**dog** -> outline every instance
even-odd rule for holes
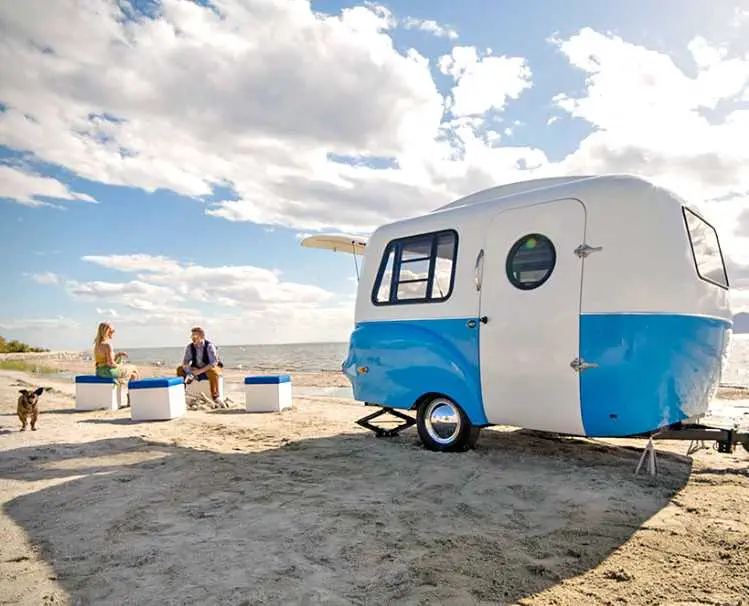
[[[18,399],[17,412],[18,417],[22,425],[20,431],[25,431],[28,423],[32,431],[36,431],[36,426],[39,414],[38,402],[40,397],[44,391],[48,391],[50,387],[40,387],[34,390],[23,389],[19,390],[20,395]]]

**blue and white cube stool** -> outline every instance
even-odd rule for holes
[[[106,410],[118,410],[121,402],[121,385],[116,379],[99,377],[95,375],[80,375],[75,377],[75,409],[79,411]]]
[[[292,383],[289,375],[270,375],[266,376],[248,376],[244,380],[246,412],[279,412],[284,409],[292,407]]]
[[[186,413],[185,387],[182,377],[167,377],[163,378],[149,378],[129,382],[129,387],[131,414],[131,419],[138,421],[169,420],[182,416]]]

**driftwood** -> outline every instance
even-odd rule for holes
[[[211,410],[221,408],[230,408],[232,402],[230,398],[225,398],[218,403],[215,402],[204,393],[199,393],[197,394],[186,394],[186,405],[189,410],[204,410],[208,409]]]

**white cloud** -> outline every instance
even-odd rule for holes
[[[490,56],[480,57],[476,47],[453,47],[451,54],[440,57],[438,66],[442,72],[453,77],[457,84],[452,90],[451,112],[456,116],[482,115],[491,109],[503,110],[509,100],[518,98],[523,91],[531,87],[531,70],[526,60],[522,57]]]
[[[39,199],[41,197],[72,201],[74,200],[92,203],[97,202],[88,195],[72,191],[64,184],[53,178],[41,176],[28,169],[0,164],[0,198],[7,198],[25,206],[36,207],[46,207],[63,208],[58,205]],[[0,124],[2,121],[2,114],[0,114]]]
[[[176,306],[185,299],[171,288],[150,284],[141,280],[134,280],[127,282],[113,282],[99,281],[79,282],[75,280],[69,280],[64,284],[67,291],[75,300],[94,302],[106,301],[119,304],[136,311],[162,312],[184,311]]]
[[[99,308],[97,307],[95,312],[101,316],[115,318],[119,316],[118,312],[116,310],[109,308]]]
[[[31,275],[31,277],[36,283],[48,285],[51,284],[58,284],[61,278],[56,274],[52,272],[43,272],[45,273]]]
[[[728,248],[729,256],[727,262],[732,289],[732,304],[735,312],[749,312],[749,196],[739,205],[732,206],[732,210],[744,209],[734,215],[730,214],[719,215],[724,225],[722,233],[728,236],[722,236],[723,249]],[[715,229],[720,229],[717,225]]]
[[[409,17],[403,20],[403,26],[407,29],[416,29],[430,33],[438,37],[444,37],[453,40],[457,39],[459,36],[458,32],[452,28],[441,24],[434,20],[426,19],[420,19]]]
[[[597,128],[562,165],[565,171],[626,171],[648,176],[691,199],[706,200],[749,192],[749,175],[744,169],[749,159],[749,149],[743,142],[749,135],[749,110],[729,109],[719,120],[708,120],[702,112],[716,109],[718,101],[736,99],[749,82],[749,57],[727,59],[723,52],[698,38],[690,45],[697,67],[697,77],[687,76],[668,56],[586,28],[568,40],[559,42],[559,48],[572,64],[587,73],[586,93],[576,97],[560,93],[555,102],[573,116],[584,119]]]
[[[129,255],[113,255],[101,256],[91,255],[82,257],[82,260],[89,262],[111,269],[127,272],[133,272],[137,271],[144,272],[166,273],[179,270],[181,266],[178,262],[163,256],[156,256],[144,254],[131,254]]]
[[[0,6],[0,21],[12,22],[0,53],[0,97],[8,110],[0,116],[0,143],[35,153],[40,159],[65,166],[86,178],[107,183],[131,185],[151,191],[161,186],[192,197],[208,194],[216,183],[229,183],[257,212],[259,220],[288,221],[301,202],[310,207],[317,200],[295,199],[298,185],[316,179],[323,185],[342,188],[337,166],[326,161],[328,150],[341,154],[372,153],[385,157],[430,143],[436,135],[443,109],[426,60],[414,51],[401,56],[384,30],[387,20],[362,7],[344,10],[340,17],[316,16],[305,2],[216,2],[216,11],[188,1],[163,0],[159,18],[126,21],[112,2],[89,0],[84,4],[61,0],[51,9],[46,2],[31,0],[16,7]],[[315,217],[326,216],[320,209],[307,212]],[[280,207],[282,217],[273,217]]]
[[[398,21],[384,8],[374,5],[345,9],[338,17],[312,12],[308,3],[266,0],[223,0],[212,3],[216,10],[188,1],[162,0],[157,16],[126,19],[112,0],[60,0],[52,6],[42,0],[30,0],[16,6],[0,5],[0,21],[5,27],[0,56],[0,99],[7,109],[0,117],[0,144],[35,154],[39,158],[95,181],[139,187],[149,192],[162,187],[190,197],[208,195],[216,184],[231,187],[239,199],[210,204],[208,214],[234,221],[252,221],[311,230],[337,228],[358,233],[405,214],[430,209],[498,178],[512,178],[517,171],[477,170],[464,154],[478,155],[477,138],[469,152],[463,151],[465,135],[457,137],[457,148],[442,138],[453,139],[451,124],[442,124],[445,103],[434,82],[429,61],[414,49],[399,53],[389,34]],[[457,111],[474,111],[470,96],[474,90],[484,106],[498,108],[517,95],[517,84],[482,83],[481,78],[507,77],[523,60],[487,57],[465,67],[456,87]],[[372,158],[393,167],[381,171],[330,159],[330,155]],[[529,151],[505,149],[505,155],[525,156]]]
[[[742,313],[749,313],[749,288],[745,288],[742,290],[733,290],[731,299],[732,309],[735,314]]]
[[[132,255],[86,256],[82,259],[118,271],[138,274],[137,279],[122,283],[101,282],[69,283],[68,290],[73,295],[113,301],[124,300],[138,303],[136,308],[151,312],[165,305],[183,301],[201,302],[233,307],[241,305],[244,309],[272,304],[315,305],[334,298],[334,294],[316,286],[282,281],[277,271],[251,266],[228,266],[208,267],[192,264],[182,264],[172,259],[141,254]]]
[[[737,28],[740,28],[749,23],[749,9],[739,7],[735,7],[734,12],[732,25]]]

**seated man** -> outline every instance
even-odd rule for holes
[[[205,339],[205,334],[202,328],[194,327],[191,331],[191,343],[186,346],[183,363],[177,370],[177,375],[185,378],[185,385],[190,384],[195,378],[202,379],[208,379],[213,400],[219,403],[219,378],[223,364],[218,360],[217,351],[215,345]]]

